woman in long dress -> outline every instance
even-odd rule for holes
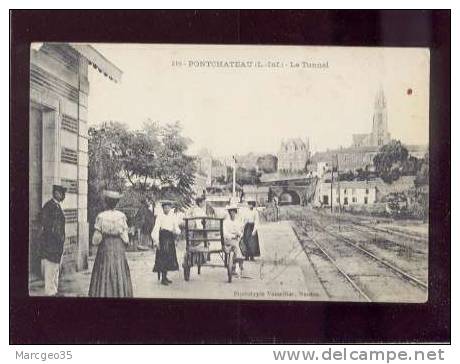
[[[254,260],[254,257],[260,257],[260,250],[258,234],[259,216],[259,212],[255,209],[256,201],[251,199],[247,201],[249,205],[249,210],[244,214],[243,219],[244,228],[243,237],[244,242],[246,246],[246,253],[245,258],[250,260]]]
[[[158,249],[156,250],[155,261],[153,272],[161,273],[161,284],[166,286],[172,283],[172,282],[167,276],[168,271],[177,271],[179,268],[176,251],[175,242],[175,237],[181,233],[178,223],[177,218],[172,210],[173,201],[166,200],[161,202],[163,210],[163,214],[158,214],[152,234],[154,244],[158,244]]]
[[[130,272],[125,252],[126,247],[129,243],[127,219],[125,215],[120,211],[114,210],[121,196],[120,194],[114,191],[104,191],[105,202],[108,210],[102,212],[97,216],[95,224],[95,231],[93,235],[92,244],[98,246],[97,254],[95,260],[90,283],[89,292],[89,297],[133,297],[133,291]]]

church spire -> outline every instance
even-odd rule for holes
[[[379,89],[376,95],[375,102],[375,108],[378,109],[376,108],[382,109],[386,107],[386,100],[382,84],[380,84]]]
[[[390,135],[388,131],[387,118],[387,108],[386,101],[382,85],[380,85],[379,89],[376,96],[374,108],[373,124],[372,133],[372,144],[375,146],[381,146],[388,143],[390,139]]]

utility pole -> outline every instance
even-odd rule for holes
[[[330,210],[331,208],[331,215],[333,212],[333,181],[334,165],[334,161],[332,157],[331,180],[331,188],[330,199],[331,205]]]
[[[233,157],[233,177],[232,194],[232,199],[235,200],[236,196],[236,159],[234,155]]]
[[[339,164],[338,158],[338,154],[336,154],[337,175],[339,177],[337,178],[338,184],[338,189],[339,207],[339,213],[338,217],[339,231],[341,230],[340,215],[341,217],[341,198],[340,181]]]

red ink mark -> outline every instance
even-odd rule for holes
[[[413,92],[411,88],[408,88],[407,91],[407,95],[412,95],[412,91]]]

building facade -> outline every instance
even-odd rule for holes
[[[332,189],[330,182],[318,182],[317,187],[314,205],[320,207],[331,206],[331,201],[334,206],[345,206],[343,207],[358,205],[370,205],[377,202],[377,188],[376,184],[370,181],[357,181],[345,182],[343,181],[339,183],[336,182],[332,184]]]
[[[317,166],[318,172],[325,172],[330,171],[333,166],[338,168],[341,172],[350,171],[354,171],[360,168],[365,169],[373,169],[373,159],[380,149],[377,147],[356,147],[354,148],[343,148],[322,152],[318,152],[313,155],[311,159],[312,164]]]
[[[269,187],[265,186],[245,185],[243,186],[243,190],[244,198],[247,199],[252,199],[256,200],[257,204],[263,206],[267,204],[269,199]]]
[[[211,153],[206,149],[202,149],[198,154],[197,159],[197,164],[198,172],[202,175],[206,176],[206,186],[211,186],[212,182],[212,163],[213,161]]]
[[[89,93],[88,68],[90,64],[113,81],[120,81],[122,73],[117,67],[108,61],[91,46],[78,44],[46,43],[37,48],[31,48],[30,67],[29,170],[29,272],[31,277],[40,277],[40,260],[38,250],[38,241],[40,229],[39,215],[42,207],[52,196],[52,184],[61,184],[67,187],[67,194],[62,206],[66,221],[66,237],[62,265],[64,271],[86,269],[89,250],[89,234],[87,218],[88,160],[88,97]]]
[[[286,141],[282,141],[280,148],[277,155],[278,161],[277,167],[278,171],[287,172],[295,172],[304,171],[306,167],[307,162],[310,157],[310,150],[308,137],[305,142],[299,138],[293,138]]]

